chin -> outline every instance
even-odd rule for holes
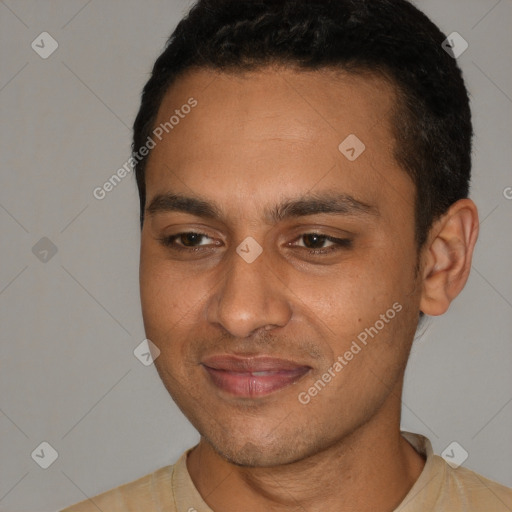
[[[203,436],[207,441],[215,452],[232,464],[242,467],[273,467],[292,463],[302,459],[308,454],[302,452],[301,447],[296,443],[290,446],[286,445],[285,440],[275,439],[270,442],[267,440],[254,440],[250,441],[242,440],[236,440],[231,438],[229,442],[218,442],[214,441],[210,438]]]
[[[238,466],[245,467],[271,467],[292,462],[292,460],[286,460],[282,453],[277,453],[265,446],[260,446],[249,441],[237,450],[232,447],[218,452],[220,455],[231,463]]]

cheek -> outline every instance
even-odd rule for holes
[[[178,383],[188,379],[191,368],[187,351],[189,345],[190,335],[194,328],[194,304],[198,302],[198,297],[188,286],[182,286],[184,280],[176,279],[174,275],[169,272],[169,266],[152,260],[141,261],[140,278],[140,292],[145,335],[160,349],[160,354],[155,360],[155,365],[164,383],[173,397],[178,391]]]
[[[307,279],[307,285],[291,285],[312,311],[337,333],[351,333],[350,329],[372,323],[388,310],[396,300],[400,300],[408,286],[407,273],[403,269],[403,265],[398,264],[396,269],[383,259],[382,253],[375,256],[355,259],[333,270],[331,274],[320,279]]]
[[[176,272],[172,272],[169,264],[154,254],[142,251],[140,266],[140,295],[144,324],[148,337],[155,336],[155,343],[161,342],[161,337],[175,327],[179,329],[179,320],[184,317],[191,306],[195,294],[192,287],[184,286],[185,280],[176,276]]]
[[[195,346],[193,342],[197,338],[198,330],[202,328],[206,301],[208,296],[208,290],[211,285],[208,276],[184,270],[184,266],[173,264],[158,252],[142,251],[140,270],[140,293],[145,334],[161,351],[157,366],[167,369],[173,374],[182,373],[185,367],[189,369],[189,365],[193,363],[193,354],[190,348]]]
[[[345,376],[336,380],[340,383],[350,376],[349,381],[357,387],[361,384],[360,380],[377,375],[384,380],[396,374],[396,369],[390,367],[402,365],[414,323],[414,306],[410,292],[413,269],[412,265],[398,260],[394,261],[391,255],[386,259],[381,251],[381,256],[363,259],[333,273],[331,278],[311,282],[311,286],[303,288],[301,295],[312,313],[311,318],[321,326],[328,336],[331,351],[335,360],[339,355],[350,361],[349,366],[342,372]],[[412,268],[407,271],[407,264]]]

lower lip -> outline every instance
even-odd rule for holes
[[[239,397],[261,397],[286,387],[299,380],[309,371],[309,367],[302,367],[292,370],[284,370],[276,372],[265,372],[265,375],[254,375],[250,373],[235,372],[223,370],[219,370],[204,366],[211,378],[212,383],[222,390]]]

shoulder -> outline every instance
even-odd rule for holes
[[[467,468],[449,463],[442,457],[433,453],[431,442],[424,436],[403,431],[402,434],[420,454],[427,458],[423,471],[395,512],[422,512],[427,510],[434,512],[512,512],[512,489],[491,480]]]
[[[452,510],[456,507],[460,507],[460,510],[480,512],[484,510],[508,512],[512,510],[512,489],[491,480],[469,469],[463,467],[453,468],[443,459],[438,456],[434,456],[439,460],[439,464],[443,464],[447,467],[443,484],[440,490],[440,494],[439,498],[441,502],[446,501]]]
[[[453,468],[441,457],[437,455],[432,455],[427,461],[424,472],[395,512],[422,512],[426,510],[434,512],[512,512],[512,489],[491,480],[469,469],[463,467]]]
[[[85,500],[60,511],[63,512],[98,512],[98,510],[104,510],[110,512],[132,512],[144,510],[144,512],[148,512],[160,510],[167,510],[170,512],[175,512],[174,503],[171,490],[172,475],[174,466],[166,466],[152,473],[91,498]]]

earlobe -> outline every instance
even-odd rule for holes
[[[433,316],[441,315],[447,311],[451,302],[463,289],[470,273],[472,257],[478,234],[478,213],[475,203],[469,199],[462,199],[453,204],[441,218],[433,224],[427,244],[423,250],[422,289],[420,308],[425,314]]]

